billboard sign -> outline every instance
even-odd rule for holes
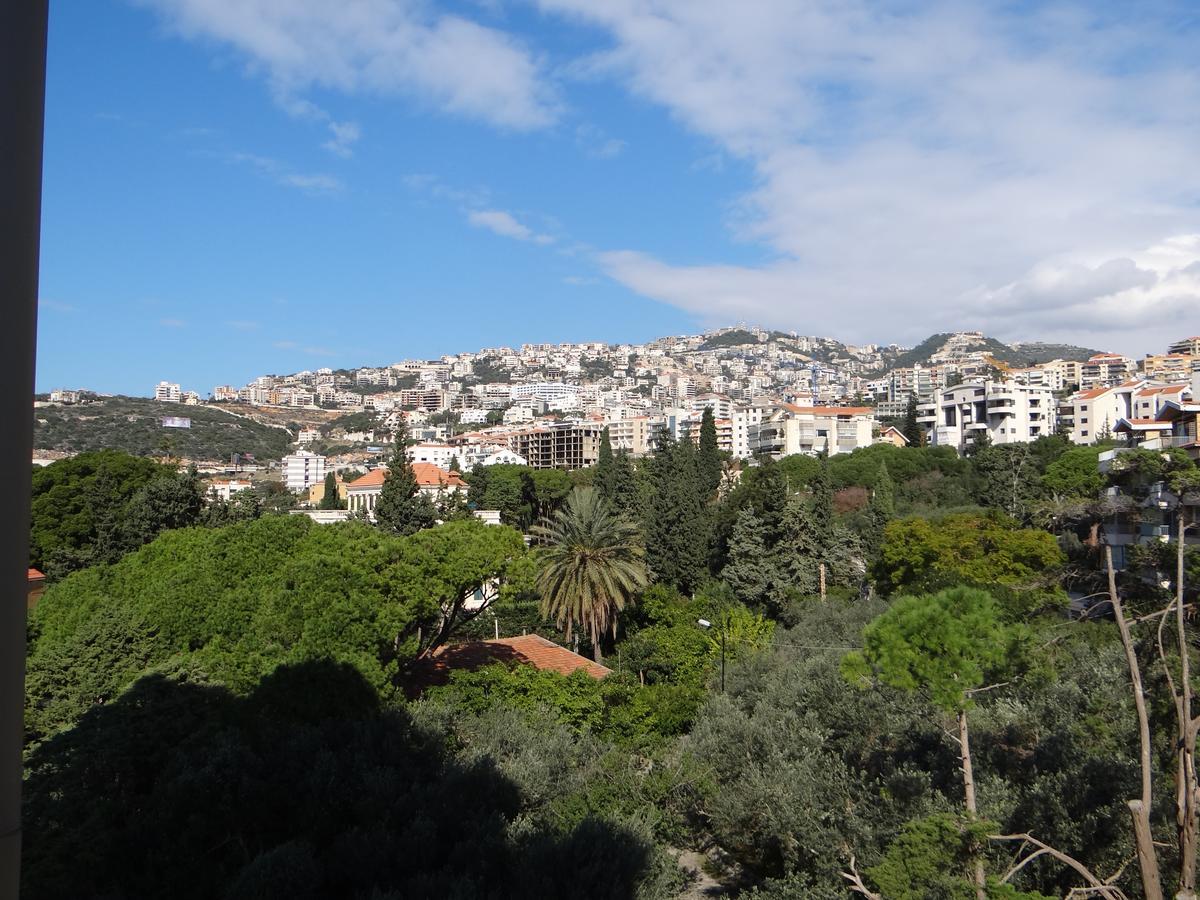
[[[185,428],[190,429],[191,425],[191,418],[168,416],[162,418],[162,427],[167,428]]]

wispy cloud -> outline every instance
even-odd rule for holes
[[[584,286],[593,285],[598,283],[598,279],[590,277],[580,276],[567,276],[562,279],[564,283],[573,286]]]
[[[43,309],[61,313],[72,313],[78,311],[78,307],[74,305],[51,299],[43,298],[39,298],[38,304],[39,310]]]
[[[1200,176],[1193,151],[1200,142],[1200,119],[1180,112],[1200,108],[1200,58],[1194,53],[1196,30],[1180,26],[1168,7],[973,3],[957,0],[936,4],[796,4],[786,0],[666,0],[595,3],[590,0],[539,0],[540,8],[601,30],[611,47],[572,66],[575,76],[616,81],[637,97],[663,107],[681,126],[711,142],[717,154],[750,166],[755,186],[736,201],[728,225],[733,239],[762,245],[772,260],[762,265],[674,264],[635,246],[600,257],[610,275],[638,292],[713,319],[755,318],[776,327],[817,327],[856,340],[920,338],[930,331],[983,322],[976,298],[989,295],[998,304],[985,319],[1002,337],[1030,337],[1027,310],[997,300],[1066,259],[1093,269],[1196,232]],[[1158,346],[1157,325],[1148,318],[1129,327],[1115,308],[1099,304],[1088,325],[1115,329],[1138,352]],[[1076,278],[1070,289],[1098,299],[1117,269],[1107,268],[1093,278]],[[1067,337],[1076,321],[1043,333],[1043,337]]]
[[[298,189],[313,195],[325,195],[337,193],[343,190],[344,186],[338,178],[325,174],[296,172],[288,165],[276,159],[242,151],[220,155],[226,162],[249,167],[279,185]]]
[[[312,88],[335,92],[409,96],[439,111],[482,121],[507,129],[526,130],[546,127],[556,120],[560,104],[535,55],[514,37],[498,29],[482,26],[459,15],[437,13],[426,4],[377,0],[290,0],[134,0],[136,4],[155,10],[173,31],[189,39],[215,40],[232,47],[252,63],[251,71],[265,74],[272,93],[287,108],[309,103],[307,113],[328,116],[303,97]]]
[[[297,342],[285,340],[272,342],[272,346],[277,349],[287,350],[296,349],[299,345]]]
[[[597,159],[610,159],[620,155],[627,148],[627,141],[609,136],[604,130],[595,125],[588,123],[578,125],[575,131],[575,137],[576,143],[587,155]]]
[[[357,123],[349,122],[339,122],[329,121],[328,126],[332,137],[322,144],[323,148],[343,158],[350,158],[353,154],[353,146],[361,137],[361,128]]]
[[[522,241],[527,241],[544,245],[554,243],[554,237],[536,232],[520,222],[509,212],[496,209],[474,210],[468,212],[467,219],[472,226],[489,230],[498,235]]]
[[[163,327],[177,329],[186,327],[188,323],[184,320],[172,317],[167,317],[158,319],[158,324]]]
[[[239,331],[253,331],[260,328],[260,323],[256,321],[246,320],[228,320],[225,324],[229,327]]]

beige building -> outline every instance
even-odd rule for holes
[[[638,416],[629,418],[611,420],[606,423],[609,432],[610,444],[614,451],[623,450],[635,457],[644,456],[653,451],[657,443],[658,436],[667,425],[662,417]]]
[[[874,410],[869,407],[804,407],[781,403],[772,414],[757,425],[750,426],[748,440],[750,455],[768,454],[778,458],[796,454],[815,455],[822,452],[832,455],[851,452],[872,443],[875,423]]]

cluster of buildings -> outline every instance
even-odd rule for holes
[[[639,457],[651,452],[664,434],[697,442],[704,410],[713,410],[719,447],[735,458],[849,452],[879,441],[906,442],[894,425],[916,402],[916,420],[926,443],[966,452],[978,443],[1018,443],[1061,432],[1080,445],[1113,438],[1183,441],[1161,417],[1195,398],[1200,369],[1200,337],[1187,338],[1141,360],[1112,353],[1081,353],[1078,360],[1056,358],[1019,368],[1010,362],[1022,354],[972,332],[936,336],[923,360],[896,346],[850,346],[828,339],[739,327],[691,336],[669,337],[643,344],[567,343],[495,347],[428,360],[408,360],[388,366],[263,375],[244,387],[218,386],[213,401],[272,406],[316,406],[371,414],[375,429],[338,438],[378,444],[378,455],[401,426],[408,429],[411,459],[446,471],[500,463],[522,463],[537,468],[582,468],[597,462],[602,432],[608,431],[613,448]],[[302,492],[323,479],[328,468],[346,468],[309,448],[324,436],[314,428],[297,435],[302,448],[283,459],[283,475],[288,488]],[[162,381],[154,393],[162,402],[189,402],[194,396]]]

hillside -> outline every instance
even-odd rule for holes
[[[703,351],[750,344],[756,345],[760,343],[758,337],[752,333],[743,329],[734,329],[707,338],[699,348]]]
[[[1037,342],[1023,342],[1013,345],[1013,350],[1025,360],[1024,365],[1035,365],[1056,359],[1079,361],[1085,361],[1101,351],[1068,344]]]
[[[34,449],[76,453],[104,449],[118,449],[140,456],[160,455],[166,449],[173,456],[199,460],[226,460],[234,453],[252,454],[259,459],[277,459],[288,451],[294,436],[284,428],[270,426],[208,406],[188,406],[159,403],[150,399],[116,396],[74,406],[45,406],[34,409]],[[163,415],[191,418],[191,428],[163,428],[161,422]]]
[[[1068,344],[1033,342],[1009,345],[994,338],[984,336],[981,340],[973,341],[965,349],[987,353],[1000,363],[1017,368],[1035,365],[1055,359],[1085,360],[1099,351]],[[916,346],[898,355],[883,371],[909,367],[919,364],[928,364],[931,356],[941,350],[954,335],[953,333],[937,333],[927,338]]]

